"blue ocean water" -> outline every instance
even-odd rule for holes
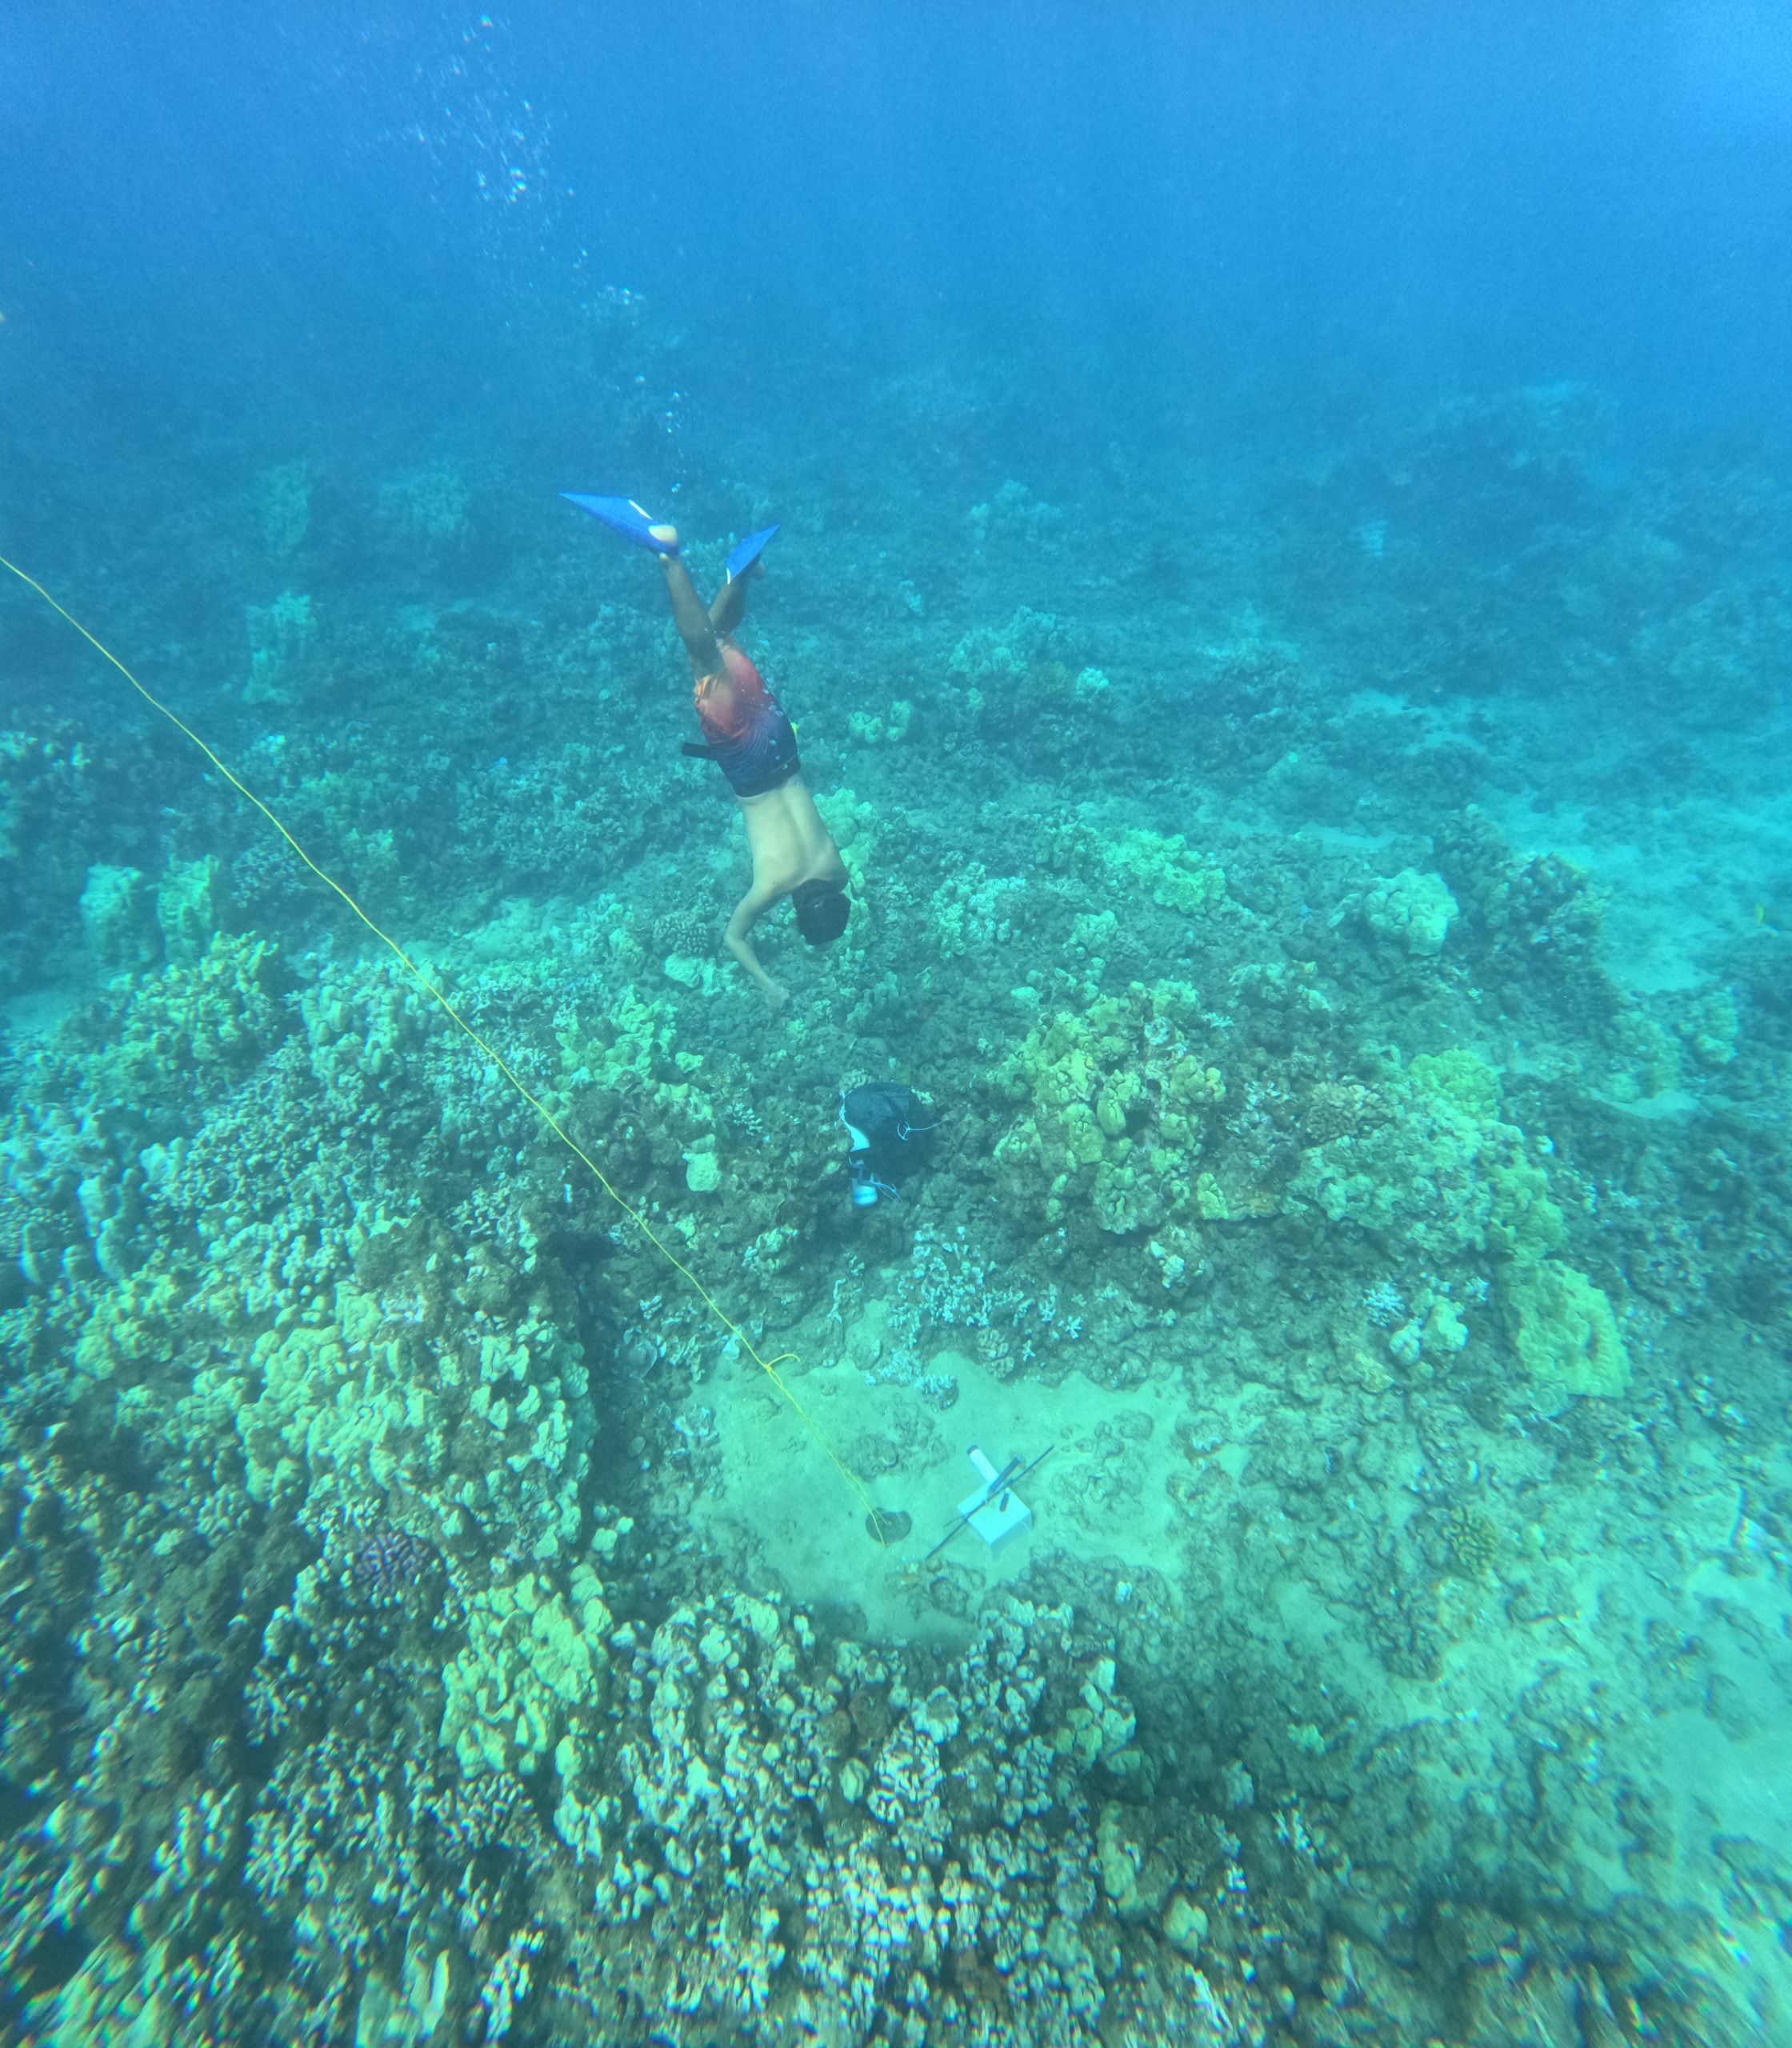
[[[22,2042],[1191,2044],[1748,2044],[1792,2040],[1787,929],[1792,926],[1792,23],[1766,1],[1566,8],[775,7],[57,6],[16,0],[0,43],[0,2038]],[[845,932],[806,944],[792,888],[846,885]],[[635,500],[673,543],[586,518],[562,492]],[[735,798],[742,731],[800,773]]]

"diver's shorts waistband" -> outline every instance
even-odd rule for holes
[[[756,774],[742,776],[727,774],[730,786],[738,798],[749,798],[770,793],[795,778],[801,772],[801,763],[793,750],[787,758],[776,764],[769,764]],[[725,775],[729,773],[724,763]]]
[[[747,798],[767,794],[782,786],[802,771],[794,731],[788,718],[780,713],[769,727],[746,742],[716,741],[682,743],[685,755],[716,761],[737,797]]]

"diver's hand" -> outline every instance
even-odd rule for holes
[[[787,992],[782,986],[767,976],[761,984],[761,993],[769,1013],[776,1014],[787,1002]]]

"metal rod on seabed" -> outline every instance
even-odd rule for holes
[[[1009,1492],[1042,1463],[1054,1446],[1049,1446],[1036,1457],[1023,1465],[1018,1456],[1010,1459],[988,1484],[983,1494],[968,1510],[962,1511],[940,1541],[919,1561],[923,1565],[938,1554],[974,1518],[989,1502]]]

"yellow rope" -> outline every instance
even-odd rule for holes
[[[870,1532],[881,1542],[882,1519],[863,1486],[775,1370],[798,1356],[790,1351],[766,1360],[701,1282],[638,1212],[618,1194],[598,1166],[505,1058],[463,1015],[404,950],[303,847],[268,804],[247,787],[208,744],[142,683],[122,662],[34,578],[2,554],[0,565],[27,586],[93,647],[152,708],[182,734],[226,781],[268,821],[307,870],[334,894],[366,929],[394,956],[413,980],[498,1069],[554,1134],[587,1169],[607,1198],[632,1222],[656,1251],[692,1288],[714,1319],[762,1371],[795,1413],[866,1510]]]

